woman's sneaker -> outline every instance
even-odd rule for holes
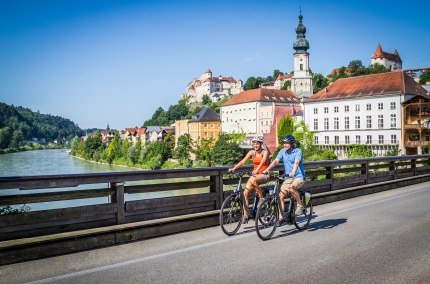
[[[245,215],[242,217],[241,223],[244,224],[248,223],[249,217]]]

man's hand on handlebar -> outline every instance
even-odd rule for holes
[[[230,168],[229,170],[228,168],[228,172],[233,173],[234,173],[235,169],[234,168]]]

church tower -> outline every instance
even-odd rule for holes
[[[309,54],[307,51],[309,48],[309,43],[305,36],[306,31],[306,27],[302,23],[303,16],[302,16],[300,11],[299,19],[299,23],[296,30],[297,37],[293,45],[294,50],[295,48],[294,59],[294,74],[292,80],[291,88],[294,93],[301,98],[310,96],[313,94],[312,77],[309,66]]]

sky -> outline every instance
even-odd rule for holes
[[[140,126],[161,106],[166,110],[169,106],[177,103],[190,81],[210,68],[215,76],[232,76],[243,81],[252,76],[268,77],[276,68],[289,73],[293,68],[293,45],[300,6],[310,45],[310,67],[313,72],[327,75],[334,68],[347,65],[351,60],[360,59],[366,67],[379,42],[384,51],[392,52],[397,49],[403,61],[403,68],[424,67],[430,66],[430,1],[363,1],[305,1],[287,0],[281,1],[259,0],[202,1],[62,0],[0,0],[0,101],[71,119],[82,128],[105,128],[108,123],[113,129]]]

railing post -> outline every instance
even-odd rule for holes
[[[331,181],[329,185],[330,186],[330,190],[333,190],[334,188],[334,170],[333,166],[328,166],[330,167],[326,167],[326,170],[330,172],[326,174],[326,179],[330,179]]]
[[[210,192],[215,192],[216,194],[216,203],[215,205],[216,209],[220,209],[223,201],[224,196],[223,195],[223,176],[221,172],[218,173],[218,174],[214,176],[210,176],[210,181],[211,183],[210,188]]]
[[[364,174],[365,176],[365,184],[369,184],[369,162],[364,163],[366,164],[361,164],[362,169],[361,174]]]
[[[110,188],[114,190],[116,192],[111,196],[110,197],[110,203],[116,203],[117,205],[117,224],[120,224],[125,223],[125,212],[124,191],[124,182],[118,182],[114,183],[110,183]]]
[[[389,166],[389,171],[393,171],[393,179],[396,179],[395,168],[395,161],[390,161]]]
[[[413,176],[416,176],[416,159],[411,159],[411,168],[413,172]]]

